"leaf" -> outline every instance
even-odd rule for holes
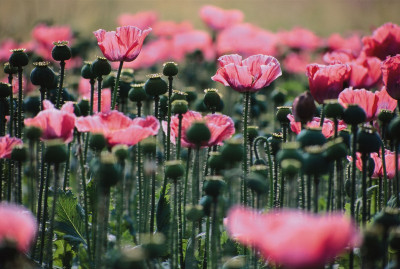
[[[163,195],[165,196],[161,196],[158,202],[156,213],[156,218],[157,232],[161,232],[162,233],[167,237],[168,237],[170,224],[170,220],[171,212],[170,203],[168,198],[167,195]]]
[[[64,239],[76,250],[82,242],[85,246],[87,244],[86,240],[84,236],[84,212],[80,205],[78,204],[77,199],[73,196],[72,192],[65,193],[61,192],[57,201],[56,209],[55,224],[55,230],[63,234]]]

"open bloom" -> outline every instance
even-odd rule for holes
[[[393,98],[397,100],[400,100],[400,55],[397,55],[392,57],[388,57],[386,60],[382,62],[382,68],[381,66],[382,72],[383,82],[389,95]]]
[[[307,66],[307,73],[309,84],[310,91],[315,100],[321,105],[325,100],[338,98],[340,92],[345,88],[344,83],[349,77],[351,69],[349,65],[345,64],[337,63],[338,64],[325,65],[311,64]]]
[[[181,134],[182,135],[181,142],[182,147],[188,147],[195,148],[196,146],[188,141],[186,137],[186,131],[195,121],[204,120],[211,133],[211,139],[205,144],[201,146],[208,147],[216,145],[222,145],[223,141],[230,138],[235,132],[234,124],[233,120],[229,117],[225,115],[219,114],[211,114],[204,117],[199,113],[195,111],[189,111],[183,114]],[[171,136],[170,138],[172,143],[175,144],[178,136],[179,125],[179,121],[178,116],[173,116],[171,119]],[[167,134],[167,121],[162,122],[163,131]]]
[[[322,39],[317,36],[316,34],[309,30],[304,28],[298,27],[294,27],[292,30],[288,31],[283,31],[279,33],[278,34],[280,38],[281,43],[289,47],[294,49],[305,50],[314,50],[321,46],[323,43]]]
[[[389,110],[393,112],[396,109],[397,105],[397,100],[393,99],[387,92],[385,87],[383,86],[381,90],[380,91],[376,91],[375,94],[378,98],[378,102],[376,114],[376,118],[378,116],[382,109]]]
[[[343,37],[337,33],[333,33],[328,39],[327,44],[330,50],[334,51],[337,50],[346,50],[350,51],[353,55],[358,56],[361,50],[362,46],[361,39],[359,35],[358,34],[354,34],[346,38]]]
[[[177,61],[182,61],[186,55],[192,53],[196,51],[201,51],[205,59],[209,61],[215,61],[215,50],[214,50],[211,36],[206,31],[196,30],[191,30],[183,32],[173,35],[171,40],[173,49],[173,53],[172,57]],[[171,52],[171,48],[169,48],[169,52]]]
[[[379,100],[378,96],[371,92],[364,89],[354,89],[351,87],[342,91],[339,95],[338,100],[341,105],[346,108],[350,104],[357,104],[363,109],[366,114],[366,122],[374,120],[376,115],[378,100]]]
[[[132,26],[125,26],[121,27],[117,27],[116,31],[112,31],[108,32],[102,29],[95,31],[94,34],[97,38],[98,44],[105,58],[106,58],[110,61],[125,61],[129,62],[135,60],[139,54],[141,50],[145,38],[150,32],[152,28],[148,28],[142,31],[142,30],[136,27]]]
[[[324,121],[322,128],[322,134],[327,138],[328,138],[334,135],[335,127],[334,128],[334,123],[332,120],[325,118]],[[301,131],[301,124],[300,122],[296,122],[294,116],[290,114],[287,116],[290,121],[290,125],[291,129],[295,134],[299,134]],[[307,123],[307,127],[310,128],[320,128],[320,124],[321,120],[319,117],[314,117],[311,121]],[[340,120],[338,123],[338,132],[347,128],[347,126],[344,122],[344,121]]]
[[[126,13],[120,15],[117,20],[119,26],[125,26],[129,25],[137,27],[140,29],[143,29],[148,27],[152,27],[152,26],[158,19],[158,13],[154,11],[141,11],[143,12],[138,12],[134,14],[130,14]]]
[[[386,23],[378,28],[373,32],[372,36],[367,36],[362,39],[363,45],[363,52],[368,56],[374,56],[380,58],[381,60],[385,60],[387,56],[393,56],[400,53],[400,26],[392,23]]]
[[[316,215],[300,211],[285,211],[270,212],[266,214],[261,214],[253,210],[238,206],[234,206],[229,212],[225,224],[231,237],[243,244],[259,250],[262,256],[276,264],[282,265],[285,268],[318,268],[331,261],[338,255],[345,251],[345,247],[358,245],[360,237],[355,225],[349,219],[342,215],[336,214],[326,216]]]
[[[151,116],[144,118],[139,118],[131,119],[122,113],[115,110],[113,110],[108,113],[98,113],[91,116],[79,117],[76,122],[76,127],[79,132],[87,132],[103,134],[111,147],[118,144],[123,144],[131,146],[152,135],[157,135],[159,128],[159,122],[155,117]]]
[[[4,202],[0,204],[0,243],[4,240],[10,240],[15,242],[17,247],[19,251],[24,252],[28,252],[29,248],[35,237],[37,230],[37,223],[35,218],[32,213],[25,208],[21,206],[12,204],[8,204]]]
[[[353,61],[349,63],[351,67],[351,72],[349,81],[349,85],[355,87],[361,87],[370,88],[374,86],[381,81],[382,72],[381,71],[381,62],[379,58],[375,57],[370,57],[362,56]]]
[[[271,56],[259,54],[251,56],[242,61],[242,56],[235,54],[222,56],[218,59],[220,67],[212,78],[212,80],[219,82],[239,92],[255,92],[267,86],[282,74],[280,65],[277,59]]]
[[[239,10],[225,10],[215,6],[209,5],[204,5],[200,10],[200,16],[203,21],[207,26],[216,31],[219,31],[238,23],[242,22],[244,17],[243,12]]]
[[[0,159],[5,158],[10,158],[12,150],[15,146],[24,144],[23,143],[22,140],[14,137],[9,137],[11,136],[7,135],[3,137],[0,137]]]
[[[34,126],[42,129],[42,134],[41,139],[43,140],[60,139],[67,143],[71,142],[73,138],[73,134],[75,123],[75,117],[73,103],[71,102],[67,102],[62,106],[61,110],[56,109],[52,103],[48,100],[44,100],[43,103],[44,110],[40,112],[34,118],[24,119],[25,126]]]

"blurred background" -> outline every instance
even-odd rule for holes
[[[47,22],[55,24],[67,24],[84,36],[90,36],[94,30],[101,28],[109,30],[113,30],[117,25],[116,18],[121,13],[134,13],[147,10],[154,10],[158,12],[161,20],[191,21],[196,28],[205,28],[198,15],[199,8],[206,4],[211,4],[228,9],[241,9],[245,15],[245,21],[253,23],[265,29],[275,31],[281,29],[290,29],[294,26],[302,26],[314,31],[319,35],[326,36],[334,32],[345,33],[352,30],[359,30],[363,33],[368,33],[375,27],[389,21],[399,24],[399,20],[400,0],[279,0],[217,0],[213,1],[193,0],[0,0],[0,40],[9,37],[22,41],[29,39],[31,29],[39,22]]]

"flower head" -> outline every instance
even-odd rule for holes
[[[400,26],[392,23],[386,23],[378,28],[373,32],[372,36],[367,36],[362,39],[363,45],[363,52],[368,56],[374,56],[384,61],[387,56],[393,56],[400,53]]]
[[[5,158],[10,158],[12,150],[15,146],[24,144],[23,143],[22,140],[14,137],[9,137],[11,136],[7,135],[3,137],[0,137],[0,159]]]
[[[307,29],[299,27],[294,27],[292,30],[288,31],[284,31],[279,33],[281,43],[282,43],[287,46],[294,49],[307,50],[314,50],[321,46],[323,43],[322,39],[320,38],[311,31]]]
[[[125,61],[129,62],[135,60],[139,54],[141,50],[145,37],[150,33],[151,29],[150,27],[143,31],[136,27],[132,26],[124,26],[122,27],[118,27],[116,31],[112,31],[108,32],[102,29],[95,31],[94,34],[97,38],[98,44],[104,56],[110,61]]]
[[[354,34],[346,38],[342,37],[337,33],[333,33],[328,39],[327,44],[330,50],[334,51],[337,50],[345,50],[350,51],[353,55],[358,56],[360,52],[362,47],[360,46],[362,45],[360,36],[356,34]]]
[[[267,86],[282,74],[279,62],[276,58],[266,55],[254,55],[242,60],[242,56],[235,54],[222,56],[218,59],[220,67],[212,78],[212,80],[219,82],[239,92],[255,92]]]
[[[381,68],[382,70],[383,82],[386,87],[387,92],[393,99],[400,100],[400,54],[392,57],[388,57],[385,61],[382,62],[382,66]]]
[[[133,14],[131,14],[125,13],[120,15],[117,20],[119,26],[124,26],[131,25],[139,28],[140,29],[144,29],[150,27],[158,20],[158,16],[157,12],[151,11],[144,11]]]
[[[366,122],[369,122],[375,119],[375,117],[377,110],[379,97],[372,92],[368,91],[364,89],[354,89],[351,87],[342,91],[339,95],[338,100],[341,105],[346,108],[350,104],[357,104],[363,109],[366,114]]]
[[[233,25],[242,22],[244,17],[243,13],[239,10],[225,10],[215,6],[209,5],[204,5],[200,10],[200,16],[203,21],[207,26],[216,31],[219,31],[232,26]]]

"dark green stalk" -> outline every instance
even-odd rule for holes
[[[279,207],[279,203],[278,188],[278,164],[275,158],[274,159],[274,177],[273,181],[274,197],[274,208],[275,208]]]
[[[101,98],[102,84],[102,80],[103,80],[101,76],[100,75],[97,79],[98,83],[98,90],[97,88],[98,96],[98,105],[97,103],[98,109],[98,113],[102,112],[101,111]]]
[[[1,98],[0,101],[0,136],[5,136],[5,129],[6,125],[5,114],[5,107],[6,102],[7,102],[5,98]]]
[[[13,161],[10,159],[8,159],[8,174],[7,191],[7,201],[10,202],[11,202],[12,185],[13,173]]]
[[[324,113],[325,104],[322,104],[321,112],[320,123],[320,127],[323,127],[323,125],[325,117],[325,111]]]
[[[179,251],[180,262],[181,268],[184,268],[184,264],[183,247],[183,235],[182,216],[182,198],[181,185],[180,183],[178,190],[178,225],[179,235],[178,239]]]
[[[50,220],[49,232],[48,236],[49,236],[48,240],[49,240],[47,252],[47,256],[49,268],[53,268],[53,243],[52,245],[54,234],[54,226],[56,207],[57,199],[58,195],[59,175],[59,164],[55,162],[54,167],[54,191],[52,207],[51,215]]]
[[[357,136],[357,131],[358,127],[355,123],[352,127],[353,140],[352,141],[352,161],[351,186],[350,209],[351,218],[355,221],[355,207],[356,187],[356,162],[357,158],[356,154]],[[349,265],[349,269],[353,269],[354,265],[354,253],[353,249],[350,250]]]
[[[138,213],[137,211],[138,217],[138,229],[139,233],[143,232],[142,227],[143,229],[143,216],[144,212],[143,207],[143,182],[142,173],[141,148],[140,143],[138,143],[137,146],[137,168],[138,188],[138,193],[139,197],[138,206]]]
[[[195,150],[195,156],[193,169],[192,184],[192,205],[194,206],[198,204],[199,200],[200,193],[199,189],[200,181],[200,163],[199,165],[200,159],[200,149],[198,146]]]
[[[213,269],[217,269],[218,267],[218,249],[217,245],[218,235],[218,214],[217,209],[218,199],[219,198],[215,197],[212,206],[213,204],[212,217],[212,221],[211,228],[212,226],[211,237],[211,264],[212,264],[211,268]]]
[[[333,177],[334,171],[332,166],[332,169],[329,169],[328,187],[328,194],[327,203],[326,212],[332,211],[334,206],[333,205],[333,191],[332,193],[333,187]]]
[[[300,178],[301,191],[300,195],[301,199],[300,208],[304,210],[305,208],[306,203],[305,190],[306,189],[305,184],[304,175],[305,174],[301,173]]]
[[[122,232],[121,231],[122,227],[122,223],[124,199],[124,192],[125,190],[124,185],[125,177],[124,173],[125,167],[125,162],[126,161],[122,160],[118,162],[121,170],[122,175],[122,179],[118,184],[117,189],[118,187],[117,195],[119,199],[118,203],[116,205],[116,210],[117,214],[116,216],[117,220],[116,231],[116,244],[119,249],[121,246],[121,236]],[[144,211],[147,212],[147,210]]]
[[[14,136],[14,131],[13,133],[14,129],[14,103],[13,94],[11,94],[10,98],[9,102],[10,100],[10,115],[9,132],[10,136]]]
[[[181,143],[181,139],[182,133],[181,135],[182,129],[182,122],[183,116],[182,114],[178,114],[178,121],[179,119],[178,128],[178,133],[177,146],[176,155],[176,159],[180,159]]]
[[[68,188],[69,182],[70,164],[70,158],[72,142],[68,144],[67,153],[67,159],[65,165],[64,173],[63,190],[65,193],[67,186]]]
[[[367,217],[367,169],[368,171],[367,165],[368,155],[365,153],[363,153],[362,156],[362,225],[365,229]]]
[[[210,218],[211,217],[207,216],[206,225],[205,243],[205,247],[203,260],[203,264],[202,269],[207,269],[208,267],[209,256],[210,248],[211,247],[210,244]]]
[[[151,189],[152,187],[151,194],[151,205],[150,224],[150,233],[153,234],[155,225],[154,219],[155,221],[155,205],[156,179],[156,174],[154,171],[151,176],[152,178],[152,184]],[[152,156],[155,162],[155,154],[157,153],[153,153]]]
[[[387,172],[386,167],[385,152],[385,148],[383,144],[381,149],[382,153],[381,156],[382,160],[383,176],[383,183],[384,195],[384,199],[383,204],[386,205],[388,200],[388,187]]]
[[[398,207],[400,206],[399,197],[400,189],[400,185],[399,170],[398,172],[399,166],[398,160],[399,154],[399,143],[397,140],[395,143],[395,182],[395,188],[396,206]]]
[[[168,90],[168,108],[167,127],[167,132],[166,151],[166,160],[169,161],[170,159],[170,148],[171,140],[170,142],[171,132],[171,102],[172,102],[171,98],[172,94],[172,88],[173,78],[174,77],[170,76],[168,78],[169,83]]]
[[[183,214],[184,218],[183,219],[183,234],[186,234],[186,205],[187,201],[188,185],[188,180],[190,168],[190,162],[192,149],[190,148],[188,148],[188,152],[186,164],[186,168],[184,185],[183,204]]]
[[[45,244],[46,224],[46,223],[48,216],[48,209],[47,211],[48,205],[48,196],[50,181],[50,166],[51,165],[47,164],[47,171],[46,175],[44,192],[43,211],[43,215],[41,227],[42,227],[41,234],[40,247],[39,262],[41,266],[43,262],[43,257]],[[43,158],[41,162],[44,162]],[[52,242],[51,240],[50,243]]]
[[[284,201],[285,185],[285,178],[283,174],[284,173],[281,173],[280,186],[280,208],[283,208]]]
[[[249,106],[250,100],[250,92],[245,92],[244,101],[244,108],[243,129],[243,184],[243,196],[241,200],[242,200],[244,205],[248,204],[247,203],[247,185],[245,184],[247,176],[248,170],[248,158],[247,160],[248,151],[247,147],[248,137],[247,133],[248,121]]]
[[[22,204],[22,162],[20,161],[16,161],[17,165],[17,189],[16,191],[17,195],[16,200],[18,204]]]
[[[314,175],[314,213],[318,213],[318,209],[319,193],[319,180],[318,175]]]
[[[30,208],[34,215],[35,213],[36,215],[35,200],[35,196],[36,192],[34,182],[36,178],[36,168],[34,167],[35,155],[35,151],[34,149],[35,145],[35,141],[31,140],[29,140],[29,160],[30,174],[31,172],[29,179],[29,200]]]
[[[18,97],[18,125],[17,134],[17,138],[21,138],[22,136],[22,105],[23,95],[22,76],[22,71],[23,71],[22,67],[18,67],[18,80],[19,84]]]
[[[90,79],[89,81],[91,86],[90,97],[90,109],[89,111],[90,115],[93,115],[94,99],[95,83],[95,79]]]
[[[0,159],[0,202],[2,201],[3,197],[3,187],[2,189],[3,184],[4,176],[3,177],[4,167],[4,159]]]
[[[307,175],[307,210],[310,211],[311,211],[311,176],[309,175]]]
[[[342,160],[340,159],[338,160],[337,160],[335,164],[336,164],[335,169],[336,167],[336,180],[337,184],[336,189],[337,202],[336,204],[337,208],[336,209],[340,211],[343,210],[342,196],[343,180],[343,173]]]
[[[116,106],[117,96],[117,95],[119,84],[120,77],[124,61],[120,61],[119,67],[117,72],[117,76],[115,82],[115,86],[114,88],[112,102],[111,109],[114,110]]]
[[[57,96],[56,107],[58,109],[60,108],[60,104],[62,92],[63,86],[64,77],[65,67],[65,62],[63,59],[60,63],[60,68],[61,66],[60,73],[60,80],[59,87],[57,92]]]

